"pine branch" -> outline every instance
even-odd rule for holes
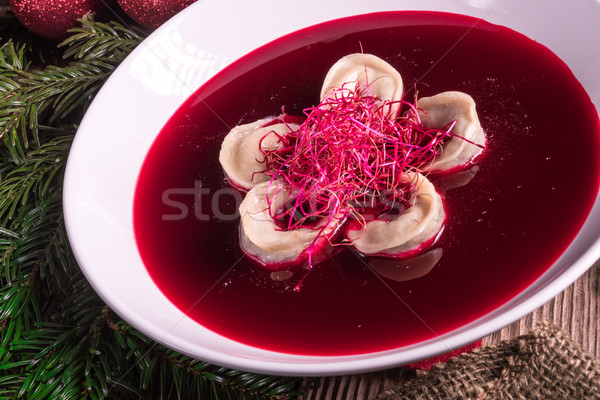
[[[60,137],[26,154],[18,168],[8,169],[13,163],[7,155],[0,162],[2,173],[0,183],[0,218],[2,225],[0,233],[0,319],[0,370],[8,372],[0,374],[0,387],[4,388],[25,383],[22,374],[14,374],[14,369],[18,364],[27,364],[20,355],[14,353],[12,343],[21,339],[23,334],[36,329],[36,324],[43,319],[48,307],[47,298],[56,298],[58,289],[64,289],[63,281],[68,274],[64,268],[75,269],[63,225],[61,193],[62,173],[72,137]]]
[[[180,354],[154,342],[117,317],[96,294],[80,271],[69,246],[62,213],[62,181],[67,158],[76,125],[100,87],[119,64],[144,37],[144,32],[127,28],[115,23],[105,24],[87,20],[63,44],[65,65],[33,69],[29,57],[36,49],[8,41],[0,46],[0,165],[0,311],[0,399],[99,399],[108,400],[173,399],[290,399],[298,397],[299,379],[251,374],[215,366]]]
[[[297,379],[250,374],[215,366],[179,354],[153,342],[123,321],[113,322],[114,315],[95,294],[80,273],[73,278],[73,294],[63,304],[64,311],[54,316],[55,322],[42,324],[28,336],[12,342],[11,349],[28,359],[25,379],[14,381],[11,388],[0,390],[0,395],[30,398],[93,399],[147,399],[151,398],[178,399],[230,399],[234,400],[255,399],[282,400],[300,395],[296,389]],[[139,382],[135,386],[129,382]]]
[[[215,366],[180,354],[161,346],[152,346],[148,352],[140,353],[135,347],[130,350],[135,352],[138,365],[150,365],[154,368],[140,368],[140,378],[142,385],[148,392],[166,399],[175,398],[189,399],[194,398],[203,399],[207,398],[241,400],[250,399],[280,400],[294,398],[303,394],[296,389],[299,382],[297,378],[286,378],[248,373]],[[149,340],[141,337],[136,332],[130,332],[141,340]],[[173,382],[169,386],[164,382]]]
[[[63,58],[71,58],[75,60],[96,60],[102,58],[108,58],[120,62],[138,45],[149,32],[144,29],[136,27],[127,28],[120,24],[115,22],[108,24],[99,22],[95,22],[88,17],[80,22],[84,25],[80,28],[75,28],[70,30],[71,36],[61,43],[58,47],[65,47]]]
[[[5,173],[0,183],[0,219],[2,226],[0,233],[0,281],[2,285],[0,296],[3,300],[0,304],[0,321],[20,309],[17,305],[26,300],[34,280],[33,275],[37,274],[54,277],[53,287],[59,287],[63,274],[68,274],[64,266],[72,270],[73,266],[69,252],[68,242],[63,225],[61,192],[62,176],[71,141],[71,137],[60,137],[27,154],[20,166]],[[13,163],[4,159],[1,164],[4,170]]]
[[[15,162],[18,162],[24,150],[30,147],[39,148],[44,139],[39,136],[44,133],[54,133],[57,129],[64,130],[72,121],[64,120],[72,115],[77,121],[81,117],[97,91],[128,53],[140,43],[143,37],[139,31],[126,28],[117,23],[105,24],[95,22],[90,17],[81,21],[84,27],[71,30],[75,34],[59,46],[65,47],[64,58],[73,60],[65,66],[49,66],[44,69],[29,71],[25,46],[18,47],[10,41],[0,47],[0,126],[0,137],[4,138],[5,145],[12,151]]]
[[[63,311],[54,315],[51,322],[41,322],[38,328],[11,343],[11,350],[22,359],[27,360],[26,367],[22,369],[22,374],[25,378],[0,391],[0,395],[26,398],[53,399],[144,399],[142,393],[133,386],[122,382],[110,390],[110,382],[121,378],[122,368],[130,363],[123,351],[113,344],[110,311],[94,292],[80,272],[71,278],[72,293],[62,304]]]

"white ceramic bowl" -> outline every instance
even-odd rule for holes
[[[431,10],[466,14],[514,29],[545,45],[566,62],[587,91],[596,107],[600,109],[600,46],[596,43],[600,33],[600,3],[596,0],[528,0],[383,0],[305,1],[281,2],[270,0],[200,0],[166,23],[139,46],[114,73],[99,93],[82,122],[72,147],[65,178],[64,205],[68,232],[77,260],[93,287],[112,309],[138,329],[152,338],[178,351],[219,365],[256,372],[286,375],[323,375],[355,373],[395,366],[429,357],[469,343],[497,330],[530,312],[555,296],[587,270],[600,256],[600,200],[596,203],[585,225],[575,240],[555,264],[533,284],[510,301],[482,318],[432,340],[393,350],[349,356],[298,356],[253,348],[214,334],[189,318],[167,300],[151,280],[139,256],[134,238],[132,208],[135,184],[145,155],[161,128],[181,104],[201,85],[230,63],[258,47],[290,32],[332,19],[378,11],[407,10]]]

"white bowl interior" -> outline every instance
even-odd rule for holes
[[[256,48],[290,32],[332,19],[378,11],[413,10],[431,10],[466,14],[514,29],[547,46],[567,63],[586,90],[596,107],[600,110],[600,81],[596,78],[600,65],[600,47],[596,45],[600,32],[600,5],[597,1],[533,0],[525,2],[517,0],[409,0],[401,2],[390,0],[305,1],[284,3],[265,0],[220,2],[216,0],[204,0],[194,4],[161,27],[138,47],[115,72],[99,93],[82,122],[72,148],[65,177],[64,198],[65,216],[68,232],[76,257],[89,281],[110,307],[139,330],[156,340],[183,353],[217,364],[255,372],[292,375],[320,375],[362,372],[399,365],[435,355],[476,340],[514,321],[552,298],[577,278],[600,257],[600,201],[596,201],[594,208],[580,234],[559,260],[536,282],[507,304],[474,322],[432,340],[395,350],[352,356],[318,357],[293,355],[267,351],[237,343],[207,330],[178,310],[158,289],[148,274],[139,256],[134,237],[132,209],[135,184],[143,161],[153,141],[169,118],[196,89],[230,63]],[[218,37],[223,25],[228,34]]]

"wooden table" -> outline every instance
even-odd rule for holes
[[[600,337],[598,333],[600,316],[599,288],[600,278],[600,261],[591,268],[573,284],[562,293],[538,309],[514,323],[482,339],[484,345],[492,344],[530,332],[537,323],[542,320],[549,320],[566,331],[577,342],[598,359],[600,355]],[[401,368],[396,368],[377,372],[363,374],[321,378],[317,380],[318,384],[314,385],[314,380],[305,380],[305,388],[307,394],[303,400],[364,400],[375,399],[378,393],[415,376],[414,372]],[[0,0],[0,18],[8,13],[8,0]]]
[[[483,345],[489,345],[530,332],[539,321],[548,320],[559,326],[596,358],[600,358],[600,303],[600,262],[598,262],[563,292],[539,308],[512,324],[495,333],[483,338]],[[303,400],[366,400],[375,399],[380,392],[414,377],[415,372],[399,368],[364,374],[321,378],[316,386],[309,380],[305,380],[305,389],[307,393]]]

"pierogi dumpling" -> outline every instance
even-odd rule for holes
[[[364,95],[375,96],[380,99],[396,103],[390,104],[390,115],[395,116],[398,111],[403,92],[403,83],[399,72],[388,63],[380,58],[370,54],[355,53],[346,56],[337,61],[330,69],[325,77],[321,92],[321,101],[330,96],[340,97],[345,91],[354,91],[358,82],[359,89],[365,89]],[[339,88],[343,88],[344,92],[338,92]]]
[[[423,170],[427,172],[435,172],[452,170],[467,166],[472,159],[483,151],[486,143],[486,137],[477,115],[475,103],[472,97],[467,94],[456,91],[448,91],[429,97],[418,99],[417,104],[420,119],[424,127],[441,129],[453,122],[456,121],[451,131],[456,137],[452,137],[443,145],[441,154]]]
[[[289,141],[281,139],[302,129],[322,128],[320,124],[338,124],[336,117],[331,120],[318,116],[317,123],[309,115],[302,125],[284,122],[283,117],[270,117],[233,128],[224,139],[219,159],[231,184],[248,191],[240,206],[240,244],[245,253],[267,267],[277,271],[281,266],[301,262],[310,254],[310,260],[319,255],[347,216],[342,216],[348,201],[341,192],[330,194],[338,200],[338,217],[320,219],[314,224],[287,229],[272,217],[296,200],[295,186],[297,178],[317,179],[311,174],[322,171],[321,162],[337,164],[327,159],[321,160],[321,149],[328,149],[329,144],[321,145],[316,149],[303,147],[293,139],[289,142],[297,147],[292,151],[294,162],[270,165],[270,177],[266,172],[265,152],[281,149]],[[440,145],[440,154],[424,168],[419,165],[402,165],[401,179],[412,187],[406,208],[401,215],[386,214],[375,220],[367,220],[357,214],[357,220],[364,220],[361,226],[353,222],[346,229],[347,242],[363,254],[404,259],[416,256],[435,241],[442,231],[446,217],[442,198],[426,175],[433,172],[452,172],[466,170],[486,146],[486,137],[479,120],[473,98],[467,94],[456,91],[448,91],[429,97],[418,99],[416,105],[422,127],[436,129],[450,129],[452,136]],[[400,124],[413,120],[397,118],[403,95],[403,83],[400,73],[384,60],[371,54],[356,53],[340,58],[329,70],[322,85],[320,108],[331,111],[333,117],[346,116],[349,107],[359,110],[365,106],[374,106],[385,123]],[[468,175],[453,175],[453,181],[446,180],[443,189],[468,182],[477,170],[473,167]],[[335,188],[336,177],[347,177],[333,165],[325,179],[319,175],[318,179]],[[370,182],[356,181],[357,189],[367,194],[373,190]],[[387,264],[380,262],[376,265],[393,272],[397,270],[395,263]],[[441,251],[428,253],[434,262],[427,267],[433,267],[441,255]],[[396,163],[382,163],[381,174],[396,174],[400,171],[386,171],[387,166]],[[298,176],[291,177],[285,174],[299,168]],[[371,155],[363,156],[359,151],[358,160],[368,160]],[[281,180],[271,179],[274,173],[281,174]],[[357,209],[357,213],[365,212],[370,213],[368,209]],[[332,128],[342,130],[343,124]],[[306,164],[293,164],[299,160]],[[370,97],[362,100],[356,96]],[[340,151],[348,150],[340,145]]]
[[[241,221],[240,226],[241,245],[244,251],[253,258],[268,266],[289,262],[297,261],[304,251],[316,241],[327,240],[327,236],[335,230],[338,224],[336,219],[331,220],[328,225],[326,219],[311,228],[302,227],[291,230],[284,230],[278,226],[271,216],[281,209],[290,197],[290,191],[284,183],[279,181],[267,181],[255,185],[246,195],[239,208]]]
[[[264,157],[260,147],[264,150],[274,150],[282,146],[280,138],[297,129],[299,125],[291,123],[277,123],[269,126],[277,117],[270,117],[234,127],[227,135],[223,141],[219,157],[219,161],[232,184],[242,189],[249,190],[258,183],[266,181],[270,179],[265,172],[266,167]]]
[[[418,173],[411,172],[404,174],[414,188],[413,195],[410,200],[410,205],[403,214],[390,221],[380,220],[369,221],[360,229],[347,229],[346,236],[361,253],[369,255],[381,255],[401,257],[421,248],[421,246],[434,239],[442,229],[445,219],[445,213],[442,199],[431,182],[425,177]]]

